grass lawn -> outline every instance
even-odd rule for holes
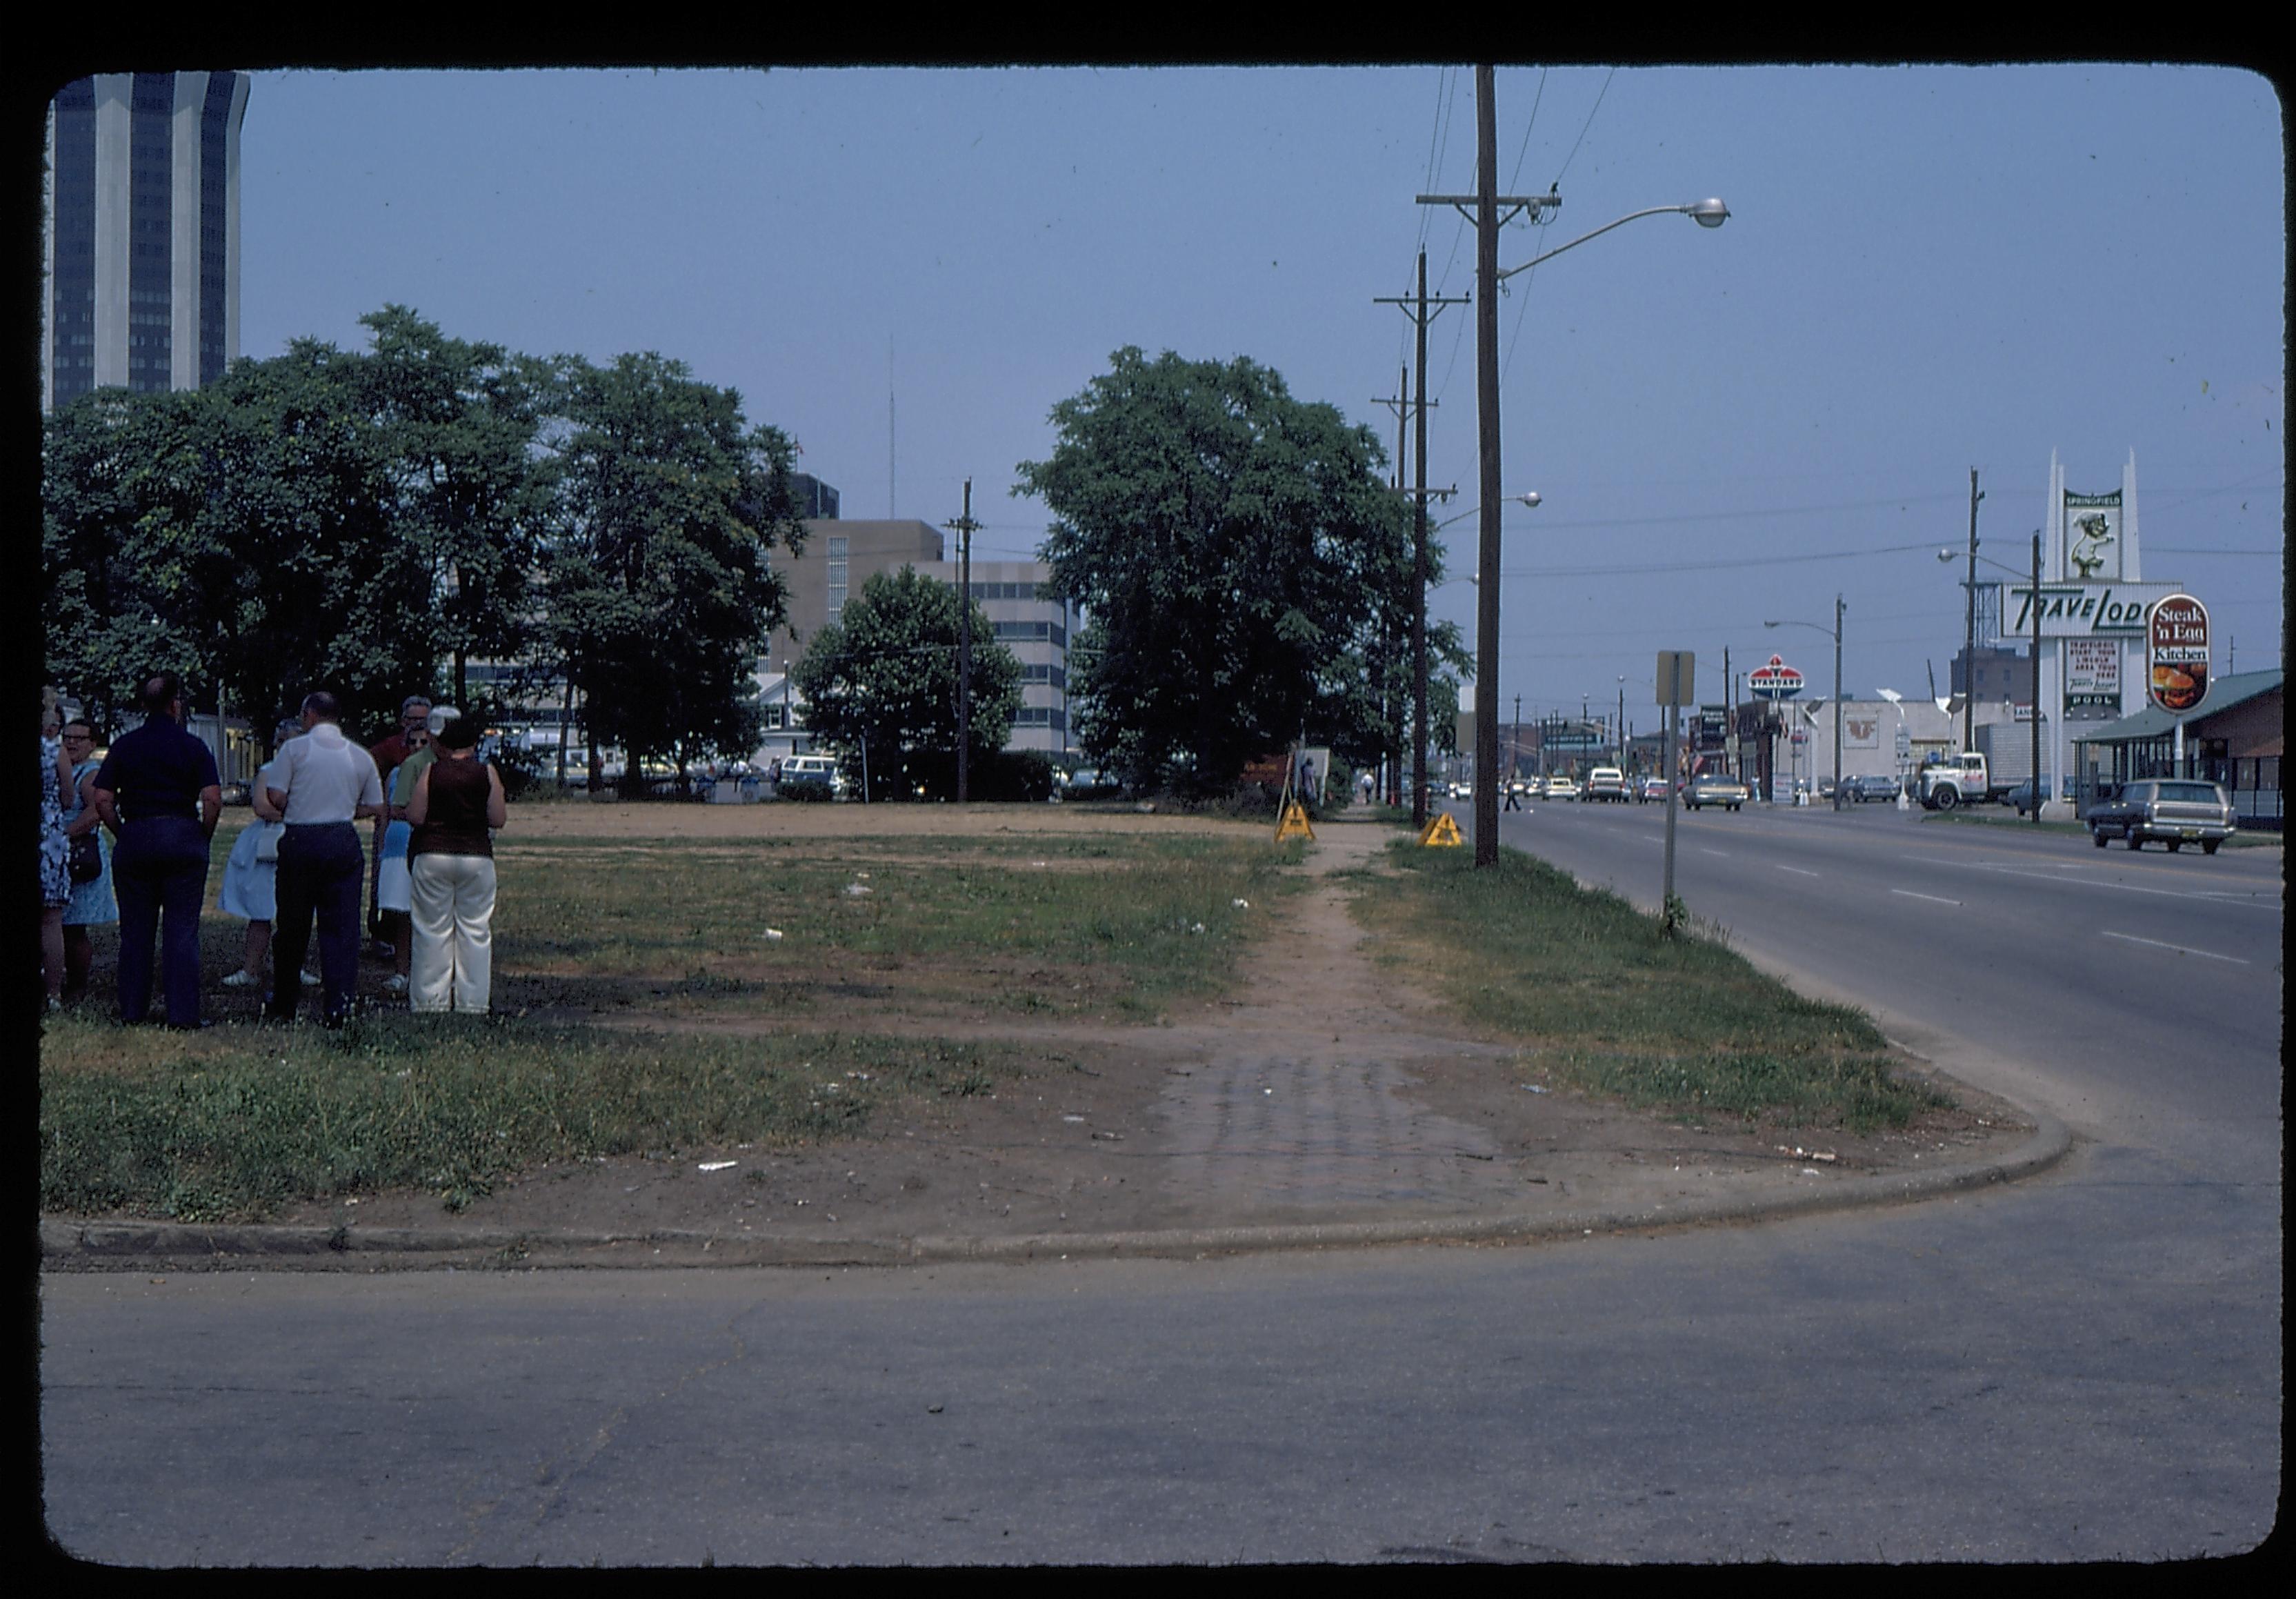
[[[712,840],[578,837],[498,843],[493,1018],[421,1017],[386,1004],[338,1031],[257,1026],[252,999],[211,988],[239,960],[242,924],[211,909],[201,933],[213,1030],[194,1035],[116,1024],[108,980],[116,939],[100,932],[96,996],[44,1026],[40,1062],[40,1205],[53,1212],[119,1211],[194,1220],[259,1219],[288,1202],[414,1185],[436,1191],[455,1208],[507,1177],[545,1163],[740,1144],[767,1147],[856,1136],[892,1100],[978,1094],[1014,1075],[1068,1068],[1058,1049],[933,1030],[1037,1013],[1079,1013],[1136,1021],[1226,988],[1249,925],[1234,900],[1272,901],[1297,885],[1275,872],[1300,857],[1253,825],[1195,833]],[[670,1021],[732,1018],[757,1024],[736,1031],[644,1027],[648,1014]],[[363,961],[361,989],[373,995],[386,969]],[[209,905],[230,840],[217,840]],[[598,1008],[618,1013],[612,1028],[583,1020]]]
[[[1389,850],[1397,873],[1356,900],[1357,916],[1383,937],[1382,960],[1414,973],[1474,1024],[1526,1046],[1523,1071],[1689,1119],[1731,1118],[1866,1132],[1901,1126],[1923,1110],[1951,1103],[1945,1095],[1893,1075],[1888,1043],[1861,1011],[1801,998],[1713,939],[1665,936],[1658,922],[1614,894],[1581,889],[1570,876],[1521,852],[1502,849],[1496,865],[1477,871],[1467,849],[1426,849],[1399,840]]]

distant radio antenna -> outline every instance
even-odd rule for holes
[[[897,420],[894,383],[894,352],[892,340],[889,336],[888,371],[889,396],[889,520],[897,519]]]

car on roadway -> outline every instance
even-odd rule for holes
[[[2224,790],[2214,783],[2177,779],[2146,779],[2125,783],[2110,798],[2091,808],[2083,819],[2097,848],[2104,848],[2112,837],[2121,838],[2131,850],[2140,849],[2147,840],[2160,840],[2174,854],[2185,843],[2196,842],[2210,856],[2238,830],[2235,815]]]
[[[1597,767],[1589,772],[1585,796],[1588,800],[1623,802],[1628,797],[1629,791],[1623,770],[1613,767]]]
[[[1669,790],[1667,779],[1661,775],[1650,775],[1640,779],[1636,787],[1636,796],[1638,802],[1666,801],[1669,797]]]
[[[835,759],[826,755],[808,754],[792,756],[783,759],[779,781],[780,788],[785,791],[793,785],[810,783],[822,784],[827,788],[832,799],[842,800],[848,796],[849,783]]]
[[[1709,772],[1693,778],[1683,795],[1686,808],[1695,811],[1708,805],[1721,806],[1734,813],[1751,797],[1745,784],[1724,774]]]
[[[1554,775],[1546,781],[1545,797],[1550,800],[1578,800],[1580,790],[1576,781],[1570,776]]]
[[[1877,801],[1892,802],[1901,796],[1902,790],[1899,778],[1886,775],[1869,775],[1843,780],[1845,791],[1853,801],[1860,804]]]
[[[1449,784],[1448,791],[1450,799],[1462,801],[1472,800],[1473,794],[1473,787],[1472,782],[1455,782]]]

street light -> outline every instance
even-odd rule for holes
[[[1490,67],[1476,67],[1476,398],[1485,494],[1499,488],[1499,283],[1642,217],[1677,211],[1706,227],[1718,227],[1729,219],[1729,207],[1717,200],[1699,200],[1692,204],[1662,204],[1627,215],[1501,272],[1497,218],[1497,127],[1490,101]],[[1477,609],[1482,634],[1476,641],[1476,680],[1496,692],[1499,686],[1499,585],[1482,585]],[[1478,867],[1499,865],[1499,803],[1487,784],[1474,794],[1474,863]],[[1499,569],[1499,519],[1485,514],[1480,563],[1490,573]],[[1476,753],[1487,753],[1497,764],[1497,741],[1476,723]]]
[[[1846,608],[1842,596],[1837,594],[1835,624],[1831,631],[1835,648],[1835,668],[1833,751],[1834,772],[1833,806],[1837,812],[1842,809],[1844,798],[1841,788],[1842,634],[1843,613]],[[1817,624],[1790,619],[1779,620],[1773,619],[1763,622],[1766,628],[1775,628],[1784,626],[1799,626],[1824,633],[1828,630]]]

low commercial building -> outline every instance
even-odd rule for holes
[[[2184,716],[2183,761],[2177,760],[2176,718],[2155,707],[2081,733],[2075,741],[2076,760],[2085,792],[2101,783],[2120,783],[2145,777],[2186,777],[2218,783],[2227,788],[2243,827],[2279,832],[2285,827],[2280,770],[2284,743],[2284,670],[2275,669],[2211,678],[2199,706]]]

